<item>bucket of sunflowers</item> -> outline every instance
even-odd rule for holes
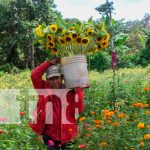
[[[80,87],[85,88],[89,86],[88,72],[87,65],[87,60],[86,55],[89,54],[93,54],[100,51],[104,49],[108,46],[110,36],[108,32],[106,32],[105,28],[104,23],[97,22],[95,23],[94,21],[90,20],[87,22],[68,23],[64,21],[62,22],[61,23],[60,20],[54,23],[47,26],[45,25],[40,25],[36,27],[35,31],[35,35],[36,41],[38,41],[43,50],[44,50],[54,55],[61,57],[61,68],[64,76],[65,86],[67,88],[71,88]]]

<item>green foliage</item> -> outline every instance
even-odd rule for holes
[[[88,62],[89,66],[88,66],[90,70],[96,69],[98,71],[103,71],[108,68],[110,67],[110,62],[111,64],[110,60],[111,62],[110,54],[109,56],[108,52],[100,52],[94,55],[88,56]]]

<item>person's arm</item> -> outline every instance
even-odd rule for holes
[[[56,63],[57,61],[58,63],[58,58],[54,58],[56,59],[52,59],[51,61],[47,61],[41,64],[33,70],[31,74],[31,78],[33,85],[35,89],[42,89],[43,87],[43,82],[42,77],[46,71],[48,67]]]

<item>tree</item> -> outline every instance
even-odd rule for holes
[[[50,23],[54,21],[57,16],[57,15],[61,15],[56,11],[55,12],[56,5],[54,4],[54,0],[12,0],[14,1],[9,0],[5,1],[6,0],[1,0],[0,5],[1,10],[0,11],[1,16],[0,23],[0,41],[1,39],[0,48],[1,46],[0,54],[2,58],[4,54],[4,58],[1,65],[6,63],[7,62],[11,63],[14,65],[20,67],[18,68],[23,68],[24,66],[32,68],[34,68],[34,58],[35,48],[33,45],[34,36],[32,31],[38,24],[43,23]]]

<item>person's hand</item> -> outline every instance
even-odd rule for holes
[[[54,64],[59,64],[60,62],[60,58],[58,56],[57,58],[53,58],[50,62]]]

